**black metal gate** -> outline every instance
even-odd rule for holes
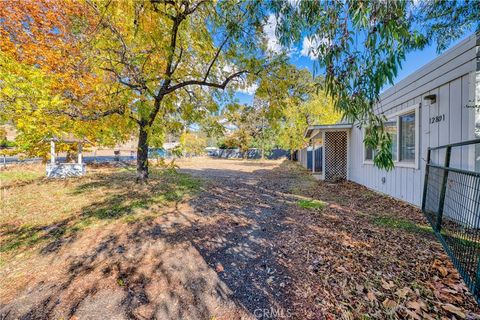
[[[422,210],[429,221],[437,237],[454,264],[459,271],[467,285],[480,304],[480,173],[478,172],[451,167],[452,148],[459,148],[480,146],[480,139],[428,149],[422,205]],[[444,153],[444,161],[443,165],[432,163],[432,152],[437,152],[439,156]],[[469,159],[476,162],[474,151]]]

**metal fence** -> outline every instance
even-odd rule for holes
[[[429,221],[437,237],[478,302],[480,303],[480,172],[475,172],[476,151],[480,145],[480,139],[428,149],[423,197],[422,210]],[[473,147],[475,151],[462,156],[469,161],[463,161],[468,169],[451,167],[452,153],[452,148],[460,149],[466,146]],[[432,151],[444,156],[443,164],[432,161]]]
[[[317,147],[314,152],[315,152],[314,159],[315,157],[315,172],[322,172],[323,170],[323,147]]]
[[[237,149],[220,149],[213,151],[209,152],[209,156],[213,157],[239,159],[243,158],[250,159],[261,159],[261,150],[256,148],[252,148],[244,153]],[[288,158],[290,154],[288,150],[274,148],[264,154],[264,158],[271,160],[275,160],[283,158]]]

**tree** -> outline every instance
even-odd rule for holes
[[[248,2],[225,1],[216,3],[203,0],[192,1],[182,0],[153,0],[149,1],[123,1],[119,2],[89,1],[89,6],[96,14],[98,27],[91,43],[100,68],[110,74],[112,78],[135,98],[127,112],[138,128],[137,173],[138,182],[148,178],[148,144],[152,136],[164,135],[166,126],[179,118],[198,119],[217,108],[216,99],[220,94],[216,89],[224,90],[237,79],[247,77],[248,73],[262,68],[262,47],[257,45],[261,38],[262,11],[258,2]]]
[[[233,132],[222,141],[224,145],[229,148],[239,148],[241,152],[244,156],[251,147],[255,137],[259,134],[260,130],[258,126],[257,115],[258,115],[256,111],[252,106],[236,104],[232,104],[226,107],[224,114],[225,117],[228,121],[228,123],[234,126]]]
[[[265,23],[263,7],[257,2],[164,0],[120,1],[85,0],[60,3],[48,1],[33,2],[11,1],[0,8],[1,56],[1,75],[10,76],[9,80],[0,83],[0,113],[26,131],[19,130],[24,139],[24,149],[36,154],[41,135],[47,131],[50,135],[72,131],[77,135],[108,132],[110,137],[117,138],[130,133],[133,126],[138,129],[137,177],[140,182],[148,178],[148,143],[158,145],[169,132],[180,132],[185,123],[199,121],[218,108],[218,102],[230,94],[225,88],[240,85],[235,81],[241,78],[243,83],[254,74],[250,71],[262,70],[265,62],[261,57],[266,46],[261,26]]]
[[[309,100],[301,104],[287,102],[283,110],[282,122],[278,131],[278,144],[283,148],[288,149],[291,151],[301,149],[305,144],[307,142],[304,136],[306,129],[310,126],[316,124],[336,124],[341,118],[341,114],[335,110],[334,103],[330,97],[328,97],[324,91],[320,91],[317,93],[312,95]]]
[[[393,84],[393,80],[407,53],[422,48],[436,38],[440,49],[444,48],[446,43],[460,36],[473,27],[480,32],[480,8],[477,1],[422,1],[419,6],[413,1],[312,1],[272,1],[271,5],[277,15],[278,27],[277,31],[282,42],[286,45],[299,42],[306,35],[312,44],[310,55],[318,61],[318,65],[325,69],[325,90],[334,100],[336,108],[341,111],[346,118],[366,128],[365,145],[377,150],[374,161],[378,167],[388,169],[393,167],[390,136],[383,127],[384,117],[374,113],[373,108],[378,101],[380,90],[388,83]]]
[[[261,97],[268,104],[269,108],[268,117],[270,125],[274,130],[275,134],[275,143],[281,147],[292,151],[303,147],[305,143],[304,133],[308,126],[315,124],[333,124],[338,122],[341,118],[341,113],[335,109],[334,101],[322,90],[323,82],[323,78],[319,77],[315,78],[307,69],[298,69],[292,65],[285,63],[278,65],[276,69],[263,73],[256,96]]]
[[[207,139],[199,134],[200,133],[196,133],[186,131],[186,132],[182,133],[179,140],[180,144],[180,149],[184,155],[188,156],[197,155],[201,155],[205,153],[205,149],[207,146]]]
[[[83,36],[92,26],[92,17],[81,2],[75,1],[56,2],[52,1],[7,1],[0,5],[0,80],[0,118],[8,121],[15,126],[18,134],[16,141],[17,152],[47,158],[49,147],[44,138],[55,136],[73,135],[81,138],[85,137],[94,143],[105,144],[112,144],[119,139],[127,137],[129,126],[119,115],[121,107],[113,110],[106,110],[110,102],[110,93],[117,89],[92,62],[83,52]],[[117,114],[117,117],[103,118],[103,116]],[[71,146],[59,146],[67,151]],[[74,117],[85,121],[75,121]],[[115,103],[122,103],[118,98]]]

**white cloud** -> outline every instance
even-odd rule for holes
[[[236,69],[234,64],[230,62],[227,61],[223,67],[222,70],[223,72],[229,74],[234,73],[232,72]]]
[[[282,50],[282,47],[279,40],[276,35],[275,32],[277,25],[277,20],[275,16],[276,15],[270,14],[268,18],[267,23],[264,27],[263,29],[265,34],[267,38],[267,49],[273,53],[279,54]]]
[[[253,83],[249,85],[240,85],[238,89],[237,88],[237,92],[243,93],[248,95],[253,96],[258,88],[258,84],[257,83]]]
[[[319,50],[320,45],[324,44],[328,44],[331,42],[326,38],[321,38],[321,39],[317,36],[315,35],[311,37],[304,37],[302,45],[301,54],[303,56],[308,57],[312,60],[314,60],[318,59],[319,55]]]
[[[297,7],[297,6],[300,1],[301,0],[288,0],[288,2],[291,6],[296,7]]]

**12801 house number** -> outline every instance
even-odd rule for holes
[[[443,114],[435,117],[431,117],[430,120],[430,124],[432,124],[440,122],[445,120],[445,114]]]

